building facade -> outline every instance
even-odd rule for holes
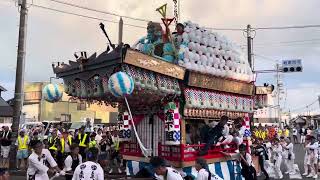
[[[116,121],[117,113],[117,109],[110,106],[94,104],[89,104],[83,100],[82,102],[73,100],[66,94],[64,93],[61,101],[55,103],[51,103],[46,101],[42,98],[42,89],[49,82],[33,82],[31,83],[25,83],[25,89],[24,104],[22,112],[23,112],[25,117],[26,121],[48,121],[52,120],[59,121],[66,121],[77,122],[84,121],[89,118],[97,123],[105,123],[112,122]],[[62,90],[64,85],[60,84]]]
[[[1,93],[5,91],[7,91],[4,87],[0,86],[0,124],[7,124],[12,122],[13,110],[11,106],[1,97]]]

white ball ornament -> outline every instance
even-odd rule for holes
[[[47,84],[42,90],[42,94],[44,99],[48,102],[53,103],[57,102],[61,100],[63,95],[63,91],[61,87],[59,85],[55,84]]]
[[[111,93],[115,96],[118,97],[130,95],[133,92],[134,88],[134,82],[131,76],[124,72],[117,72],[117,73],[112,74],[108,81],[108,88]],[[141,83],[141,87],[143,87],[146,85],[142,84]]]
[[[201,55],[200,60],[202,63],[203,64],[207,64],[208,59],[207,58],[205,55]]]

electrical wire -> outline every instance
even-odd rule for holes
[[[256,43],[255,46],[265,46],[269,45],[267,46],[273,45],[288,44],[293,44],[305,42],[316,42],[320,41],[320,39],[304,39],[306,40],[302,40],[286,41],[275,42],[265,43]],[[246,47],[248,45],[244,44],[240,46]]]
[[[217,28],[205,27],[204,29],[210,30],[214,30],[229,31],[244,31],[247,29],[242,29],[238,28],[240,29],[234,28]]]
[[[302,107],[291,110],[289,111],[291,112],[295,112],[300,111],[306,109],[307,109],[311,106],[318,102],[318,99],[317,99],[311,103],[306,105]]]
[[[114,21],[106,19],[96,17],[92,16],[84,15],[76,13],[65,11],[53,8],[48,7],[35,4],[34,4],[31,6],[39,8],[53,11],[66,14],[73,15],[85,18],[97,20],[113,23],[119,23],[116,21]],[[131,24],[124,23],[124,25],[133,27],[146,29],[146,27],[142,26],[135,25]]]
[[[254,28],[252,29],[259,30],[276,30],[291,29],[297,29],[312,28],[319,28],[320,26],[320,25],[297,25],[293,26],[288,26],[272,27],[260,27]]]
[[[255,53],[254,52],[253,56],[259,57],[269,61],[276,62],[278,61],[276,60],[275,60],[266,56]]]
[[[150,22],[152,20],[150,20],[139,18],[123,15],[118,14],[116,13],[104,11],[96,9],[86,7],[75,4],[70,3],[62,1],[56,0],[48,0],[56,3],[57,3],[66,5],[78,8],[87,10],[96,12],[110,15],[120,17],[129,19],[134,20],[146,22]]]

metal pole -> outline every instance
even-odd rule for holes
[[[10,157],[9,168],[12,169],[16,168],[16,150],[15,144],[18,134],[20,117],[23,104],[23,100],[24,86],[24,82],[25,60],[26,39],[27,19],[27,10],[26,3],[27,5],[27,0],[22,0],[20,5],[19,3],[20,8],[19,38],[18,41],[17,59],[16,74],[15,89],[13,113],[13,120],[11,130],[12,128],[12,135],[11,139],[12,141]]]
[[[249,25],[251,24],[247,25],[247,45],[248,61],[251,68],[252,69],[253,69],[252,62],[252,44],[251,29],[251,25]]]
[[[280,75],[279,71],[280,67],[279,69],[279,65],[277,62],[276,66],[277,72],[277,101],[278,113],[278,117],[279,129],[281,126],[281,116],[280,101]]]
[[[118,40],[118,42],[119,46],[122,42],[123,34],[123,21],[122,17],[120,17],[119,24]]]

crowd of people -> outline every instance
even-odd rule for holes
[[[89,179],[87,176],[83,163],[87,163],[88,167],[93,167],[92,162],[97,164],[95,169],[91,168],[91,171],[100,173],[100,168],[102,172],[102,176],[99,175],[99,178],[95,178],[96,175],[92,175],[90,179],[102,179],[104,172],[113,173],[122,173],[122,169],[123,162],[119,152],[119,146],[118,129],[106,127],[92,128],[90,122],[86,122],[81,128],[72,131],[59,124],[56,127],[52,126],[46,129],[49,131],[48,137],[44,138],[44,131],[47,131],[42,126],[38,126],[27,129],[20,129],[18,137],[15,143],[17,150],[17,170],[23,170],[27,171],[27,178],[31,180],[34,179],[48,179],[47,171],[59,175],[64,175],[68,179],[72,179],[72,174],[78,172],[80,173],[76,179]],[[12,134],[8,126],[4,126],[0,134],[1,148],[1,170],[8,168],[11,142],[11,136]],[[82,165],[81,169],[77,171],[77,167]]]
[[[106,127],[94,128],[87,122],[84,126],[74,131],[70,131],[59,124],[55,127],[52,126],[48,129],[49,133],[47,138],[44,138],[44,129],[38,126],[31,129],[20,129],[18,138],[15,143],[18,149],[17,154],[17,169],[20,170],[26,169],[28,180],[37,179],[49,179],[48,173],[65,176],[66,179],[103,179],[105,172],[112,173],[114,169],[118,173],[122,173],[122,168],[126,165],[119,152],[119,141],[117,129],[108,128]],[[267,180],[273,170],[276,179],[282,179],[283,175],[281,166],[285,165],[285,174],[295,174],[299,170],[294,166],[295,155],[293,149],[295,144],[303,144],[306,150],[304,161],[304,176],[311,178],[318,178],[318,164],[320,161],[320,151],[318,139],[318,133],[315,134],[312,128],[279,128],[276,126],[264,126],[252,127],[252,145],[250,149],[243,143],[244,139],[245,129],[243,125],[243,119],[239,118],[233,121],[233,123],[228,125],[229,118],[223,115],[219,122],[208,122],[200,129],[201,135],[200,141],[206,145],[199,151],[199,156],[196,160],[195,167],[198,172],[196,180],[219,179],[215,174],[211,173],[205,159],[201,157],[207,154],[212,145],[220,145],[226,149],[230,143],[237,144],[238,150],[234,152],[238,154],[237,160],[241,165],[241,174],[247,180],[253,180],[257,179],[257,170],[253,162],[253,156],[257,156],[261,174],[263,174]],[[168,180],[175,179],[188,179],[188,176],[184,177],[182,173],[172,168],[168,167],[165,160],[160,157],[152,157],[150,163],[156,175],[163,176]],[[8,167],[11,141],[11,132],[9,127],[3,127],[0,134],[1,148],[1,167]],[[192,141],[187,130],[187,135],[186,139],[187,143]],[[221,153],[226,156],[231,156],[230,153],[222,151]],[[6,173],[1,169],[0,176]],[[154,177],[151,173],[149,177]]]

